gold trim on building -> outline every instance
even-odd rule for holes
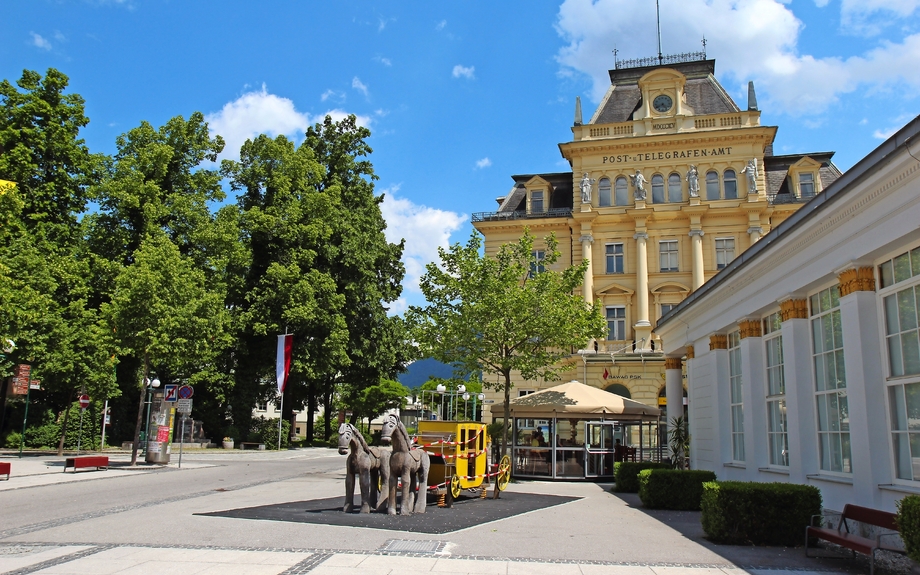
[[[782,321],[784,322],[791,319],[807,319],[808,315],[807,303],[807,299],[789,299],[780,303]]]
[[[682,363],[681,358],[671,357],[667,357],[665,360],[665,370],[674,369],[682,369]]]
[[[723,349],[728,349],[728,344],[727,335],[723,334],[715,334],[710,337],[710,350]]]
[[[686,346],[686,356],[689,361],[689,359],[693,359],[695,358],[694,351],[694,347],[692,346]]]
[[[851,268],[840,273],[838,277],[840,298],[858,291],[866,291],[875,292],[875,286],[874,269],[871,267],[863,267],[859,268]]]
[[[744,320],[739,323],[740,339],[744,339],[748,337],[762,337],[762,332],[761,323],[759,319],[752,319],[748,320]]]

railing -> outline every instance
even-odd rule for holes
[[[812,199],[812,197],[800,198],[792,194],[773,194],[767,196],[767,199],[770,204],[784,204],[805,203]]]
[[[653,57],[633,59],[620,61],[615,61],[615,69],[621,69],[643,67],[656,66],[706,60],[706,54],[704,50],[703,52],[691,52],[679,54],[665,55],[661,55]]]
[[[572,215],[572,208],[553,208],[543,212],[529,213],[522,211],[498,212],[474,212],[472,215],[472,222],[494,221],[545,218],[568,217]]]

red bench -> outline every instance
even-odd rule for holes
[[[819,515],[812,516],[812,525],[806,528],[805,553],[808,557],[809,539],[814,538],[825,540],[851,550],[855,556],[856,552],[869,556],[870,562],[870,575],[874,574],[874,565],[875,553],[879,550],[884,550],[902,554],[907,552],[899,545],[900,539],[894,513],[859,506],[846,503],[835,528],[814,526],[815,518],[823,516]],[[850,532],[849,520],[876,527],[887,532],[879,532],[873,539]]]
[[[86,456],[66,458],[65,462],[64,473],[68,467],[73,467],[74,474],[78,468],[84,468],[107,469],[109,465],[109,461],[107,456]]]
[[[9,462],[0,462],[0,475],[6,474],[6,480],[9,480],[11,465]]]

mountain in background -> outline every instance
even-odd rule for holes
[[[421,360],[416,361],[409,365],[407,372],[403,373],[398,376],[398,381],[403,385],[410,389],[415,389],[420,387],[432,377],[436,377],[446,379],[453,377],[453,368],[449,365],[436,360],[433,358],[426,358]]]

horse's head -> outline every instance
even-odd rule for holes
[[[398,427],[399,423],[399,419],[395,415],[389,414],[384,418],[381,433],[380,440],[385,443],[390,443],[392,440],[392,436]]]
[[[339,454],[344,455],[348,454],[349,449],[349,445],[353,437],[354,427],[347,423],[342,423],[338,430],[339,437],[338,444],[338,450]]]

